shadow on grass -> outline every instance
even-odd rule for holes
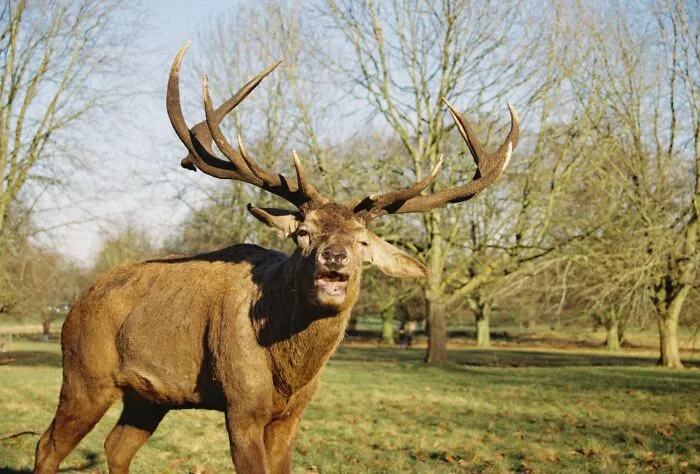
[[[649,357],[634,357],[610,356],[603,354],[567,353],[535,351],[473,350],[455,350],[449,352],[450,362],[439,369],[455,376],[450,383],[469,386],[471,378],[492,386],[515,386],[537,390],[544,386],[566,393],[580,393],[616,391],[623,394],[633,394],[638,391],[662,395],[671,391],[677,393],[696,393],[700,388],[700,381],[697,371],[656,369],[656,360]],[[406,350],[395,348],[375,348],[342,346],[332,360],[338,361],[359,362],[383,361],[410,364],[418,371],[431,369],[423,364],[424,351],[416,349]],[[524,370],[503,370],[520,367]],[[464,374],[474,375],[465,379]],[[540,370],[552,368],[557,370]]]
[[[449,351],[449,358],[451,362],[461,365],[496,367],[569,367],[622,366],[655,367],[657,360],[651,357],[553,351],[494,350],[468,349]],[[423,362],[425,351],[421,349],[415,349],[403,350],[398,348],[376,347],[363,347],[341,346],[334,357],[335,360],[359,361],[413,362]],[[685,360],[684,364],[688,367],[700,367],[700,360]]]
[[[604,348],[605,343],[593,340],[579,340],[569,337],[552,335],[544,336],[540,333],[530,332],[521,333],[504,330],[500,331],[491,330],[490,335],[491,341],[515,344],[535,344],[545,347],[563,349],[591,349],[595,350]],[[383,338],[380,329],[347,329],[345,340],[351,342],[360,342],[379,341]],[[467,329],[447,330],[448,340],[460,340],[470,342],[476,340],[476,331]],[[427,334],[422,330],[418,330],[413,333],[414,341],[427,342]],[[626,348],[640,347],[623,340],[622,346]]]
[[[92,451],[87,451],[84,455],[85,462],[79,466],[73,467],[62,468],[57,472],[83,472],[90,469],[94,468],[100,464],[100,454],[96,452]]]
[[[11,351],[0,354],[0,366],[6,365],[32,367],[36,366],[53,367],[62,367],[62,356],[60,353],[45,351]]]
[[[550,351],[541,350],[462,349],[449,351],[449,359],[451,363],[466,366],[497,367],[655,367],[657,359],[653,357],[592,353],[557,350]],[[423,362],[425,351],[421,349],[412,349],[404,350],[397,347],[375,347],[342,345],[334,356],[333,360],[367,362],[377,361],[384,362],[407,362],[416,363]],[[39,366],[60,368],[62,364],[62,356],[59,352],[39,351],[12,351],[0,354],[0,366],[5,365],[30,367]],[[700,359],[695,358],[682,361],[686,367],[700,368]]]

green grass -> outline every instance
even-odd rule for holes
[[[319,393],[308,407],[294,453],[294,472],[350,473],[399,472],[522,472],[610,473],[615,472],[697,472],[700,468],[700,370],[671,371],[651,367],[653,360],[641,357],[609,357],[601,353],[577,353],[558,351],[491,351],[461,350],[450,353],[454,362],[442,368],[428,367],[419,362],[423,351],[343,347],[327,367]],[[43,431],[52,419],[61,379],[58,345],[22,342],[16,345],[15,362],[0,367],[0,437],[26,430]],[[170,413],[149,443],[140,451],[132,465],[132,472],[195,472],[204,468],[212,472],[232,471],[223,416],[215,412],[192,410]],[[62,465],[70,472],[106,472],[102,443],[118,417],[119,407],[115,406]],[[25,435],[0,441],[0,473],[26,472],[31,468],[37,436]]]

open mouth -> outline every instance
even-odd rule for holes
[[[321,292],[330,296],[344,296],[349,276],[335,271],[331,271],[329,272],[324,272],[317,274],[315,281],[316,286]]]

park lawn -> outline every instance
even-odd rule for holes
[[[420,361],[421,351],[343,347],[326,369],[320,391],[307,409],[294,454],[294,471],[331,473],[420,472],[430,473],[449,472],[554,472],[604,473],[619,472],[700,472],[700,370],[671,371],[649,367],[650,360],[639,358],[606,359],[606,355],[550,351],[452,351],[454,362],[441,368],[424,366]],[[228,472],[232,470],[223,415],[215,412],[191,410],[170,413],[131,465],[134,473]],[[0,438],[23,431],[43,431],[51,420],[57,400],[61,376],[59,350],[56,344],[20,343],[16,362],[0,367]],[[102,443],[119,415],[117,403],[61,466],[71,472],[106,472]],[[37,435],[29,434],[0,440],[0,473],[30,472]],[[623,366],[603,366],[605,361],[627,364]]]

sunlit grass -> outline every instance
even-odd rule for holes
[[[700,372],[696,370],[670,371],[641,366],[615,367],[589,367],[585,363],[599,363],[604,355],[555,352],[497,351],[487,358],[488,351],[461,351],[451,354],[456,362],[441,368],[423,366],[418,351],[344,347],[327,367],[319,393],[308,408],[294,453],[294,472],[566,472],[595,473],[656,471],[663,472],[697,472],[700,468]],[[132,465],[132,472],[228,472],[232,471],[225,428],[221,413],[193,410],[170,413],[149,443],[143,448]],[[24,350],[51,349],[45,357],[0,367],[0,437],[25,430],[43,431],[50,422],[57,399],[61,375],[56,344],[27,344]],[[106,471],[102,443],[118,417],[119,409],[116,405],[62,466],[81,471]],[[27,435],[0,441],[0,473],[30,470],[37,436]],[[464,363],[481,363],[507,360],[499,366],[471,366]],[[631,358],[629,364],[650,364],[646,360]],[[532,365],[534,360],[540,367],[508,367],[512,365]]]

